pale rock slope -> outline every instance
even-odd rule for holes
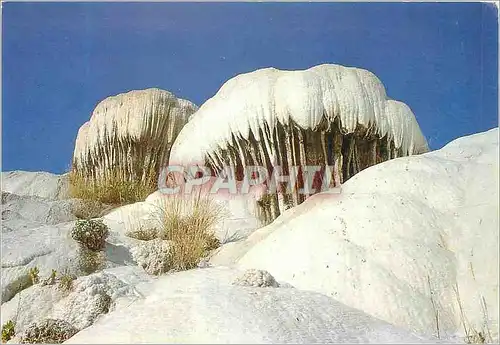
[[[67,174],[59,175],[45,172],[15,171],[1,172],[1,189],[2,191],[23,196],[33,196],[51,199],[63,199],[67,197],[68,193],[68,178]]]
[[[463,319],[468,330],[475,329],[498,342],[498,236],[499,232],[498,129],[455,140],[440,150],[417,156],[399,158],[366,169],[336,190],[315,195],[302,204],[286,212],[271,224],[256,231],[244,241],[227,244],[210,260],[214,264],[230,265],[236,263],[238,267],[267,270],[278,280],[287,282],[299,289],[318,292],[398,326],[417,331],[437,334],[437,327],[442,338],[456,334],[463,336]],[[460,304],[463,309],[463,318],[460,312]]]
[[[2,210],[1,229],[2,233],[1,250],[1,303],[8,301],[30,284],[29,269],[37,267],[42,278],[50,275],[52,268],[61,273],[66,271],[78,275],[82,274],[79,259],[79,246],[71,237],[70,232],[76,221],[75,211],[82,207],[80,199],[66,199],[62,200],[46,198],[33,195],[18,195],[2,191]],[[111,229],[103,254],[103,267],[112,267],[135,264],[130,254],[130,248],[136,245],[137,241],[126,236],[122,233],[120,224],[113,223],[109,225]],[[35,188],[24,188],[21,184],[15,191],[24,191],[28,190],[37,194],[44,195],[43,186],[28,178],[27,185]],[[47,190],[53,187],[47,183]],[[56,180],[58,175],[52,175]]]
[[[126,307],[136,300],[143,298],[140,286],[155,280],[146,274],[141,268],[128,266],[108,269],[86,276],[80,277],[73,282],[71,291],[62,290],[59,286],[59,281],[45,285],[41,283],[32,286],[19,293],[9,301],[1,305],[1,314],[2,320],[14,320],[16,324],[16,332],[19,336],[32,322],[39,322],[46,318],[63,319],[79,330],[89,326],[109,310],[116,310]]]
[[[52,268],[60,272],[78,270],[78,246],[69,234],[74,222],[64,207],[59,208],[53,188],[49,198],[33,196],[43,193],[43,185],[36,186],[36,194],[18,195],[10,193],[34,189],[21,185],[2,194],[3,222],[10,222],[10,231],[2,233],[2,320],[16,319],[21,329],[33,321],[49,317],[63,318],[83,329],[67,342],[74,343],[169,343],[217,343],[394,342],[435,342],[437,313],[441,339],[449,339],[462,329],[457,299],[458,292],[468,328],[475,328],[498,342],[498,128],[490,131],[456,140],[440,150],[422,155],[396,159],[364,170],[339,188],[312,197],[281,215],[270,225],[259,229],[250,201],[241,196],[214,196],[228,210],[230,221],[216,229],[220,238],[234,238],[211,257],[209,265],[234,267],[210,267],[157,277],[148,276],[132,259],[129,251],[140,242],[124,235],[144,222],[152,221],[162,196],[155,193],[142,202],[115,209],[103,218],[110,230],[105,251],[106,270],[75,280],[75,291],[65,295],[53,285],[36,285],[19,291],[19,286],[27,282],[29,267],[39,266],[41,278],[48,277]],[[98,311],[104,294],[110,297],[111,306],[108,314]],[[27,186],[36,182],[27,179]]]
[[[60,200],[48,199],[35,196],[26,196],[14,194],[6,192],[2,192],[2,233],[23,229],[33,228],[51,224],[57,224],[77,219],[73,212],[74,208],[74,200]]]
[[[346,306],[324,295],[290,288],[260,287],[247,287],[232,283],[243,273],[237,270],[224,268],[208,268],[192,270],[161,277],[152,286],[146,298],[103,316],[92,326],[83,330],[70,339],[65,343],[248,343],[336,343],[341,342],[362,343],[435,342],[431,337],[424,337],[405,331]]]

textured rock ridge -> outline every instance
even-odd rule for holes
[[[147,180],[151,174],[155,177],[161,164],[167,157],[176,136],[192,114],[197,110],[197,106],[186,100],[177,98],[170,92],[154,88],[150,89],[132,91],[107,98],[98,104],[92,114],[91,119],[80,127],[76,141],[73,160],[73,170],[93,181],[105,179],[111,174],[117,174],[119,178],[126,180]]]

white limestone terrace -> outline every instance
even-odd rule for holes
[[[304,70],[287,71],[274,68],[267,68],[239,75],[227,81],[213,97],[204,103],[180,132],[172,147],[169,160],[170,164],[197,164],[204,162],[205,156],[216,155],[231,143],[232,137],[248,139],[251,132],[258,141],[265,140],[270,160],[277,161],[268,137],[260,138],[259,129],[264,132],[265,125],[272,132],[278,122],[285,125],[292,121],[302,129],[314,129],[325,119],[330,123],[339,118],[344,134],[355,132],[358,124],[394,141],[396,149],[402,149],[404,155],[416,154],[428,151],[428,145],[410,108],[404,103],[388,99],[383,84],[374,74],[366,70],[338,65],[324,64]]]

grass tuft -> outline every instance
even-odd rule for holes
[[[157,190],[157,178],[158,174],[156,170],[149,171],[144,178],[138,179],[128,178],[118,169],[107,173],[104,177],[97,179],[83,175],[75,170],[71,170],[69,174],[69,191],[70,197],[86,200],[93,200],[105,204],[117,206],[145,200],[146,197]]]
[[[214,236],[214,226],[222,219],[223,213],[222,207],[207,197],[196,196],[191,198],[167,197],[159,201],[156,223],[155,227],[138,226],[138,230],[130,231],[126,234],[131,237],[149,242],[137,248],[135,257],[144,259],[137,260],[147,271],[156,272],[150,274],[160,274],[170,271],[178,271],[187,270],[197,267],[201,260],[207,257],[210,251],[220,246],[220,241]]]
[[[161,239],[173,242],[171,253],[171,268],[178,271],[191,269],[197,267],[200,260],[207,256],[210,251],[220,246],[220,242],[215,236],[213,231],[216,224],[222,219],[223,211],[222,207],[207,197],[196,196],[191,198],[185,198],[173,197],[164,199],[161,206],[160,219],[161,229],[160,233]]]
[[[159,237],[159,232],[156,228],[152,227],[148,227],[141,225],[139,225],[139,229],[134,230],[126,232],[126,236],[139,240],[146,241],[150,241],[155,239]]]

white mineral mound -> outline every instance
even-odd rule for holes
[[[248,139],[252,132],[257,140],[272,140],[272,138],[260,138],[259,129],[266,133],[265,126],[269,128],[272,133],[278,121],[282,124],[289,124],[291,119],[302,129],[315,129],[325,118],[329,123],[338,118],[345,133],[353,133],[358,125],[373,129],[382,137],[387,136],[388,140],[393,140],[396,148],[402,148],[404,155],[428,151],[428,147],[412,112],[406,104],[388,99],[383,84],[374,74],[366,70],[335,65],[324,64],[305,70],[289,71],[267,68],[236,76],[225,83],[214,97],[205,102],[180,132],[171,150],[170,161],[176,164],[202,163],[206,155],[215,154],[232,142],[232,137]],[[271,148],[267,156],[274,157]],[[266,147],[273,147],[266,142]]]
[[[498,306],[499,165],[498,128],[487,132],[455,140],[440,150],[422,155],[395,159],[369,168],[361,172],[342,186],[340,193],[323,193],[315,195],[302,204],[286,212],[267,227],[257,230],[244,242],[227,244],[211,261],[216,264],[228,264],[235,262],[242,268],[268,270],[277,280],[287,282],[299,289],[318,292],[398,326],[417,331],[437,334],[437,326],[442,338],[460,331],[463,337],[463,318],[468,331],[473,329],[498,342]],[[461,316],[459,302],[464,311]]]
[[[187,100],[178,98],[168,91],[153,88],[144,90],[135,90],[107,98],[98,104],[92,114],[91,119],[80,127],[75,144],[74,157],[74,165],[83,172],[96,174],[105,171],[110,171],[120,165],[131,165],[134,159],[138,160],[144,167],[149,167],[150,163],[160,161],[166,157],[175,138],[190,116],[197,110],[197,106]]]
[[[232,283],[243,273],[236,270],[221,268],[209,268],[188,271],[161,277],[153,285],[147,297],[125,308],[120,309],[101,318],[92,326],[83,330],[66,343],[241,343],[369,343],[432,342],[431,338],[422,337],[403,330],[369,316],[364,313],[341,304],[333,299],[318,293],[303,291],[292,288],[268,287],[250,287]]]

